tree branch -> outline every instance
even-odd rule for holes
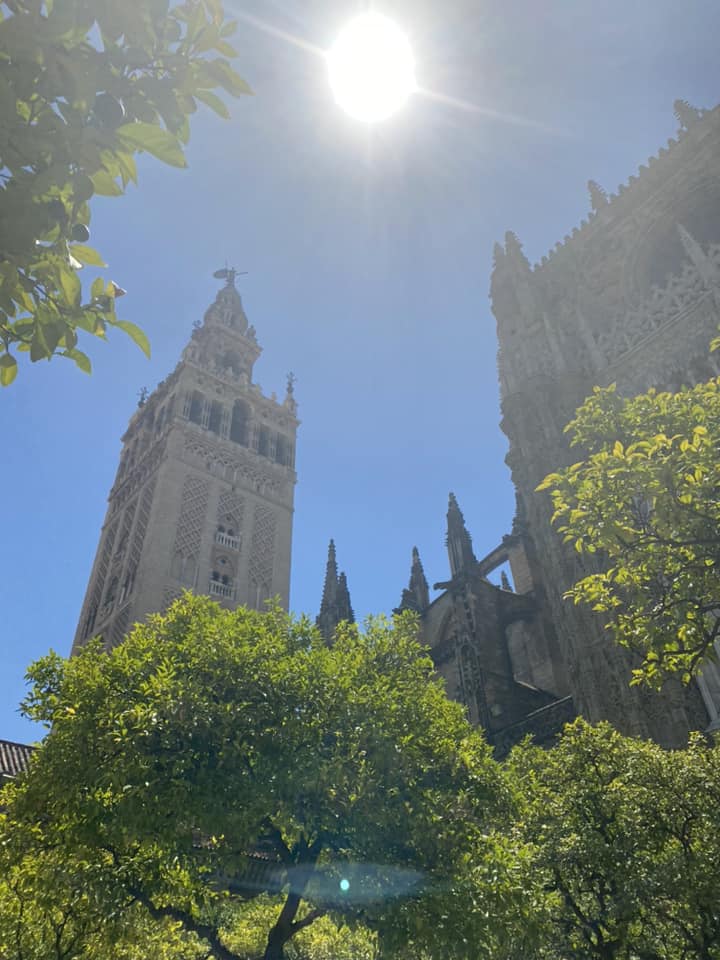
[[[138,887],[128,884],[127,889],[134,899],[145,907],[153,919],[163,919],[168,918],[179,922],[185,929],[190,931],[207,941],[210,947],[211,955],[218,960],[241,960],[240,956],[226,948],[219,938],[217,931],[213,926],[196,921],[190,914],[176,907],[168,906],[158,907],[147,894]]]

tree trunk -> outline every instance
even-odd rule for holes
[[[300,904],[301,896],[298,891],[291,891],[288,895],[277,922],[268,934],[268,940],[263,960],[284,960],[284,946],[294,933],[293,922]]]
[[[308,883],[314,871],[314,867],[320,850],[320,845],[318,841],[308,848],[303,841],[297,865],[291,872],[291,887],[276,924],[270,930],[263,960],[284,960],[284,947],[298,929],[305,925],[302,921],[298,924],[295,923],[295,918]]]

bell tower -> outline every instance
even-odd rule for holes
[[[251,378],[261,350],[235,285],[236,271],[228,268],[215,274],[225,282],[201,322],[197,324],[175,370],[148,397],[143,395],[122,439],[122,452],[74,642],[74,651],[99,633],[110,647],[119,643],[131,625],[148,614],[163,610],[186,588],[200,594],[208,594],[225,606],[261,608],[266,600],[276,595],[288,606],[293,505],[296,477],[294,466],[297,421],[293,375],[289,375],[284,402],[265,396]]]

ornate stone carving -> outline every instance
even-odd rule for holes
[[[276,517],[274,511],[264,505],[258,504],[255,509],[250,549],[249,567],[250,599],[255,601],[257,606],[264,600],[269,598],[272,594],[276,525]]]
[[[173,552],[172,572],[176,577],[189,585],[193,585],[196,571],[203,531],[206,519],[211,481],[205,477],[188,474],[184,481],[181,505],[176,531]]]

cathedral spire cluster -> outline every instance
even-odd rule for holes
[[[331,642],[337,627],[341,622],[353,623],[355,618],[351,603],[346,574],[342,572],[338,573],[335,544],[332,538],[329,543],[324,585],[320,611],[316,619],[316,625],[327,642]]]
[[[410,578],[408,587],[403,591],[399,607],[394,612],[398,613],[408,609],[422,614],[429,605],[429,588],[417,547],[413,547]]]
[[[449,502],[447,514],[447,534],[446,543],[449,557],[451,574],[453,578],[468,569],[477,562],[473,550],[471,537],[466,527],[464,517],[459,507],[455,494],[451,492],[449,496]]]

